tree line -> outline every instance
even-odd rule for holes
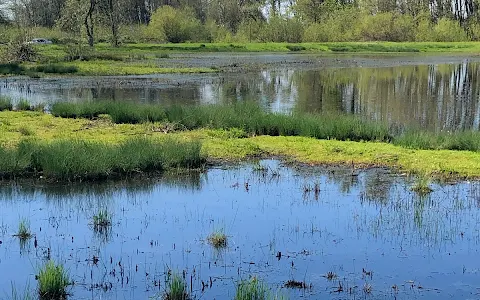
[[[116,47],[123,41],[137,41],[174,42],[197,41],[207,42],[218,41],[232,42],[237,41],[285,42],[364,41],[380,40],[393,41],[460,41],[480,39],[480,27],[479,0],[0,0],[0,23],[19,28],[48,28],[62,32],[69,36],[82,37],[91,47],[98,40],[100,33],[108,32],[108,40]]]

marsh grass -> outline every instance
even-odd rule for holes
[[[264,112],[258,105],[250,103],[244,103],[232,105],[209,105],[193,107],[181,106],[162,107],[153,105],[137,104],[122,102],[98,102],[94,103],[56,103],[51,106],[52,115],[70,118],[94,118],[101,114],[110,114],[114,123],[122,123],[167,122],[181,124],[187,130],[201,128],[224,129],[238,128],[252,135],[291,136],[299,136],[312,137],[320,139],[333,139],[358,141],[365,140],[386,141],[390,140],[387,125],[363,120],[353,116],[296,114],[287,115]]]
[[[49,63],[51,64],[40,65],[36,66],[31,69],[30,70],[35,72],[53,74],[70,74],[77,73],[79,69],[75,66],[67,66],[59,64]]]
[[[31,139],[25,139],[19,142],[18,146],[14,147],[4,145],[0,147],[0,176],[9,178],[41,175],[48,179],[65,180],[91,180],[152,172],[162,172],[169,169],[191,169],[200,168],[204,165],[205,157],[200,153],[201,145],[198,141],[183,141],[172,138],[167,138],[160,140],[156,140],[146,137],[135,137],[116,144],[109,144],[97,142],[78,140],[57,140],[47,143]]]
[[[412,129],[395,132],[391,131],[385,123],[360,119],[359,117],[350,115],[293,113],[291,115],[265,112],[259,105],[252,103],[241,103],[230,105],[179,106],[162,106],[147,104],[138,104],[123,102],[106,102],[68,103],[56,103],[52,105],[51,111],[53,115],[68,118],[96,118],[101,114],[109,114],[114,123],[124,123],[131,124],[153,122],[161,122],[167,124],[178,124],[177,129],[193,130],[200,128],[231,130],[239,130],[246,136],[259,135],[282,136],[300,136],[320,139],[350,141],[374,141],[387,142],[407,148],[433,150],[457,150],[480,151],[480,132],[469,131],[463,132],[443,132],[437,133],[429,132],[419,129]]]
[[[38,291],[40,300],[47,299],[65,299],[67,295],[66,289],[70,282],[69,276],[64,268],[61,264],[56,265],[51,259],[40,269],[37,277],[38,281]]]
[[[436,133],[417,130],[410,130],[400,135],[394,139],[394,144],[408,148],[416,149],[437,150],[441,149],[452,150],[480,151],[480,132],[473,131],[457,132],[444,132]]]
[[[98,211],[98,213],[93,216],[93,222],[94,228],[104,228],[112,225],[112,215],[106,210],[108,209],[102,209]]]
[[[26,99],[21,99],[16,106],[16,110],[21,111],[28,111],[33,110],[33,108],[30,104]]]
[[[250,278],[252,279],[246,280],[242,280],[237,283],[236,287],[236,291],[235,295],[234,300],[284,300],[289,299],[281,294],[276,293],[272,293],[268,286],[261,281],[255,277]]]
[[[167,287],[164,294],[163,298],[167,300],[186,300],[191,298],[187,292],[187,285],[184,278],[182,276],[177,273],[173,273],[169,272],[167,280]]]
[[[215,231],[209,235],[207,239],[210,244],[214,247],[218,249],[227,247],[228,239],[226,234],[225,234],[223,229],[215,230]]]
[[[17,237],[21,240],[25,240],[24,241],[31,238],[32,236],[31,229],[30,231],[30,226],[29,222],[25,219],[21,219],[23,220],[20,220],[17,233],[14,235]]]
[[[430,186],[430,179],[426,176],[419,176],[415,181],[414,185],[411,188],[411,190],[415,192],[420,196],[425,196],[432,192],[433,192],[433,190]]]
[[[27,285],[25,288],[24,292],[19,292],[13,282],[11,284],[11,294],[9,299],[12,300],[33,300],[34,298],[31,294],[29,290],[29,286]]]
[[[13,110],[13,105],[12,101],[9,97],[1,96],[0,94],[0,111],[8,110],[9,111]]]
[[[0,75],[20,75],[24,73],[25,71],[25,69],[18,63],[3,63],[5,64],[0,64]]]

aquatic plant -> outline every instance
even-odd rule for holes
[[[268,299],[268,288],[260,281],[255,277],[254,277],[249,280],[242,280],[238,282],[236,288],[236,292],[234,300],[264,300]]]
[[[8,97],[2,96],[0,94],[0,111],[9,110],[10,112],[13,108],[12,100]]]
[[[16,236],[22,240],[26,240],[32,237],[32,234],[30,230],[30,226],[26,219],[22,219],[19,223],[19,225],[17,233],[14,235]]]
[[[5,177],[25,176],[42,174],[45,178],[51,178],[69,180],[94,179],[105,178],[145,172],[161,172],[168,169],[181,168],[198,168],[204,165],[205,159],[200,152],[201,144],[196,141],[183,141],[172,138],[157,140],[145,137],[135,137],[116,144],[76,140],[58,140],[48,143],[32,140],[22,140],[16,147],[0,146],[0,176]]]
[[[93,222],[94,228],[100,228],[107,227],[112,225],[112,218],[111,214],[106,210],[108,209],[100,209],[97,214],[93,216]]]
[[[234,300],[285,300],[289,298],[280,293],[273,293],[264,283],[255,276],[248,280],[242,280],[237,283],[236,287],[236,291],[235,295]]]
[[[21,99],[16,106],[16,110],[21,111],[27,111],[32,110],[32,107],[29,102],[25,99]]]
[[[338,277],[336,273],[332,271],[328,271],[330,272],[327,272],[324,276],[326,279],[331,281],[332,280],[336,279]]]
[[[22,293],[19,292],[16,287],[14,283],[12,281],[11,286],[11,294],[9,299],[14,300],[33,300],[34,298],[31,294],[29,290],[29,285],[26,286],[24,292]]]
[[[217,230],[210,234],[207,239],[208,241],[213,247],[218,248],[223,248],[227,246],[227,237],[222,228],[221,230]]]
[[[285,136],[303,136],[324,139],[353,140],[357,141],[364,140],[373,140],[386,141],[390,139],[387,126],[381,123],[362,120],[354,116],[342,115],[321,115],[299,114],[286,115],[264,112],[258,104],[248,103],[243,103],[232,105],[209,105],[192,107],[184,106],[178,106],[162,107],[157,105],[143,104],[135,104],[124,102],[115,103],[106,101],[93,103],[56,103],[51,106],[51,113],[56,116],[75,118],[80,117],[93,118],[101,114],[110,114],[114,123],[129,123],[133,124],[147,122],[171,122],[180,124],[187,129],[206,128],[227,129],[236,128],[241,129],[250,134],[260,135]]]
[[[187,292],[187,286],[185,281],[183,277],[177,273],[173,273],[169,272],[169,274],[167,282],[167,288],[164,295],[164,299],[169,300],[186,300],[191,298]]]
[[[432,192],[433,190],[430,186],[430,181],[428,177],[426,176],[418,176],[414,184],[411,188],[411,190],[417,193],[418,195],[423,196],[424,196]]]
[[[67,294],[66,289],[70,282],[69,277],[62,264],[55,265],[54,261],[50,260],[41,268],[37,276],[38,282],[38,291],[40,299],[64,299]]]

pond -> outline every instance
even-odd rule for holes
[[[478,299],[479,261],[480,182],[469,182],[432,184],[433,192],[423,198],[410,190],[414,179],[382,169],[354,170],[348,168],[293,165],[274,160],[263,160],[228,166],[214,166],[201,173],[136,180],[68,185],[47,185],[33,181],[3,182],[0,188],[0,284],[0,297],[9,297],[12,284],[21,293],[27,290],[35,293],[37,269],[49,258],[64,264],[75,284],[69,290],[72,299],[136,299],[161,298],[167,275],[171,269],[185,276],[189,292],[196,299],[234,299],[236,281],[254,276],[266,283],[273,293],[278,293],[293,299]],[[93,217],[99,210],[106,208],[112,215],[112,225],[100,230],[92,225]],[[22,243],[14,235],[22,218],[28,222],[35,237]],[[214,231],[224,231],[227,236],[227,247],[215,249],[208,241],[208,236]],[[288,280],[304,281],[306,288],[289,289],[284,286]]]
[[[69,77],[34,79],[14,78],[3,79],[0,88],[0,95],[7,95],[17,99],[25,98],[34,103],[50,103],[56,101],[93,101],[101,99],[155,103],[199,105],[210,103],[231,103],[241,101],[256,101],[270,111],[285,112],[293,111],[356,114],[369,119],[385,121],[391,124],[412,126],[437,131],[478,130],[480,126],[480,91],[479,68],[480,57],[468,55],[425,55],[415,54],[371,55],[253,54],[179,54],[157,63],[164,67],[216,67],[223,71],[217,74],[164,75],[111,77]]]

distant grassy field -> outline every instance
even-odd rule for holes
[[[437,150],[425,150],[411,149],[383,142],[361,142],[316,139],[316,138],[293,136],[250,136],[239,129],[219,129],[169,130],[169,124],[160,123],[120,124],[113,123],[110,118],[101,116],[95,119],[73,119],[61,118],[39,112],[27,111],[23,112],[5,111],[0,113],[0,143],[4,149],[14,149],[21,143],[27,141],[37,141],[45,143],[68,139],[87,142],[99,142],[116,145],[123,143],[134,137],[147,137],[152,140],[163,141],[167,138],[173,138],[178,142],[201,141],[201,154],[211,160],[240,160],[257,156],[281,156],[298,162],[318,164],[342,164],[359,166],[385,166],[408,172],[447,177],[457,177],[480,178],[480,152],[471,151]],[[1,158],[6,162],[6,157]]]

